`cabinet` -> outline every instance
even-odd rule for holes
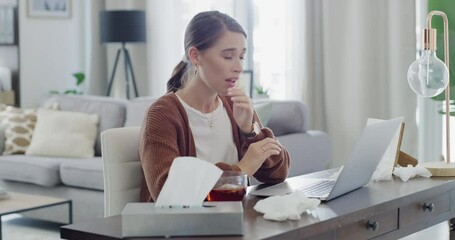
[[[398,209],[394,209],[389,211],[374,214],[342,227],[338,229],[337,239],[344,239],[348,240],[353,239],[368,239],[373,238],[392,231],[398,229]]]

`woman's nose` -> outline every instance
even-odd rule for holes
[[[237,60],[233,68],[234,72],[238,72],[239,73],[243,71],[243,61],[239,59],[238,62]]]

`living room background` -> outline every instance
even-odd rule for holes
[[[249,47],[250,54],[246,68],[256,71],[256,82],[271,89],[270,94],[273,99],[296,99],[306,103],[311,113],[310,124],[312,128],[327,131],[333,140],[334,156],[341,156],[333,161],[333,166],[340,165],[362,128],[367,117],[385,118],[404,116],[407,123],[403,149],[414,156],[421,155],[417,151],[418,139],[416,114],[417,98],[408,87],[405,77],[408,65],[415,59],[416,1],[375,1],[347,0],[339,2],[331,0],[317,1],[288,0],[276,7],[274,18],[286,29],[266,31],[271,22],[261,25],[261,19],[275,11],[266,12],[264,6],[275,1],[213,0],[102,0],[98,1],[82,0],[71,0],[71,17],[62,19],[30,17],[27,12],[27,1],[19,1],[20,94],[22,107],[33,107],[51,90],[60,90],[75,87],[71,73],[81,71],[86,73],[85,93],[92,95],[105,95],[108,80],[119,44],[101,45],[99,39],[99,10],[138,9],[147,11],[147,44],[126,44],[130,51],[140,96],[159,96],[165,92],[165,85],[170,73],[183,54],[182,46],[183,30],[187,22],[198,11],[216,9],[232,15],[247,29],[253,45]],[[117,69],[112,96],[125,98],[123,67]],[[271,68],[256,60],[277,62],[282,75],[277,77],[276,72],[263,72]],[[282,49],[280,58],[276,59],[269,52]],[[425,121],[420,121],[419,125],[425,125]],[[284,20],[279,16],[288,16]],[[267,77],[274,80],[265,81]],[[4,0],[0,2],[16,2]]]

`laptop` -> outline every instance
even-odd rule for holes
[[[314,177],[302,177],[291,179],[281,183],[263,188],[259,187],[251,191],[249,194],[257,196],[271,196],[288,194],[297,191],[302,191],[310,198],[317,198],[323,201],[328,201],[364,186],[370,179],[392,140],[395,135],[400,128],[403,118],[394,118],[396,119],[387,120],[365,126],[359,138],[353,148],[344,166],[337,172],[333,170],[327,170],[311,174]],[[337,177],[330,177],[334,175],[334,172]]]

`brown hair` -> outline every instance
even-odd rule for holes
[[[167,83],[167,92],[175,92],[184,86],[186,79],[188,79],[188,74],[191,64],[188,60],[188,52],[189,48],[194,47],[201,51],[210,48],[224,32],[229,31],[240,33],[247,37],[246,33],[240,24],[233,18],[226,14],[215,11],[205,11],[207,12],[202,12],[195,15],[188,25],[185,32],[184,43],[185,54],[184,59],[174,69],[171,77]]]

